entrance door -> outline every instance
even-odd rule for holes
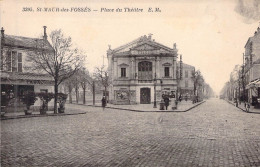
[[[150,104],[151,102],[150,92],[150,88],[141,88],[140,95],[140,103],[143,104]]]

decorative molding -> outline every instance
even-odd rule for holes
[[[128,64],[122,63],[117,66],[122,66],[120,67],[125,66],[130,66]]]
[[[167,62],[167,63],[162,64],[162,66],[172,66],[172,64]]]

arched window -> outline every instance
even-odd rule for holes
[[[150,80],[154,79],[151,77],[153,77],[152,72],[152,62],[144,61],[140,62],[138,64],[138,80]]]

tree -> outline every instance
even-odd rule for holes
[[[88,88],[88,84],[92,84],[91,80],[92,80],[90,76],[89,71],[85,68],[80,69],[75,75],[75,79],[76,77],[75,81],[78,82],[74,85],[77,85],[81,87],[83,91],[83,104],[86,104],[86,89]],[[76,88],[75,86],[75,90],[77,90]]]
[[[194,88],[194,95],[196,95],[196,93],[198,86],[202,84],[202,82],[204,82],[203,76],[202,75],[200,71],[201,70],[196,70],[196,72],[194,68],[194,72],[193,70],[191,78],[193,80]]]
[[[106,66],[102,66],[100,67],[96,67],[95,69],[94,76],[98,82],[102,84],[103,87],[104,85],[105,93],[105,98],[107,101],[107,89],[108,87],[111,83],[110,77],[108,75],[108,70],[104,67]]]
[[[61,30],[53,30],[50,35],[50,44],[47,40],[43,40],[36,42],[36,49],[34,49],[33,53],[28,55],[28,61],[31,61],[31,70],[38,70],[43,71],[53,77],[54,81],[54,93],[55,91],[54,100],[54,113],[57,113],[57,107],[58,89],[59,85],[64,81],[69,78],[73,75],[81,68],[84,61],[85,55],[76,48],[73,48],[72,43],[71,37],[65,37]],[[46,49],[48,45],[51,45],[52,49]]]
[[[204,82],[204,79],[200,71],[201,70],[196,70],[196,72],[194,68],[194,72],[193,70],[191,78],[193,80],[194,88],[194,96],[201,96],[202,94]]]
[[[71,105],[72,101],[72,96],[73,84],[72,80],[73,82],[73,77],[72,77],[68,78],[68,79],[64,81],[64,85],[67,90],[68,88],[69,96],[69,102]]]

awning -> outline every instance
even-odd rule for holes
[[[256,87],[260,87],[260,80],[258,80],[255,84]]]
[[[260,87],[260,78],[252,81],[247,85],[246,84],[246,89],[254,88],[259,87]]]
[[[50,75],[44,74],[27,73],[11,72],[0,72],[1,78],[1,84],[5,84],[22,85],[54,85],[54,80]]]

